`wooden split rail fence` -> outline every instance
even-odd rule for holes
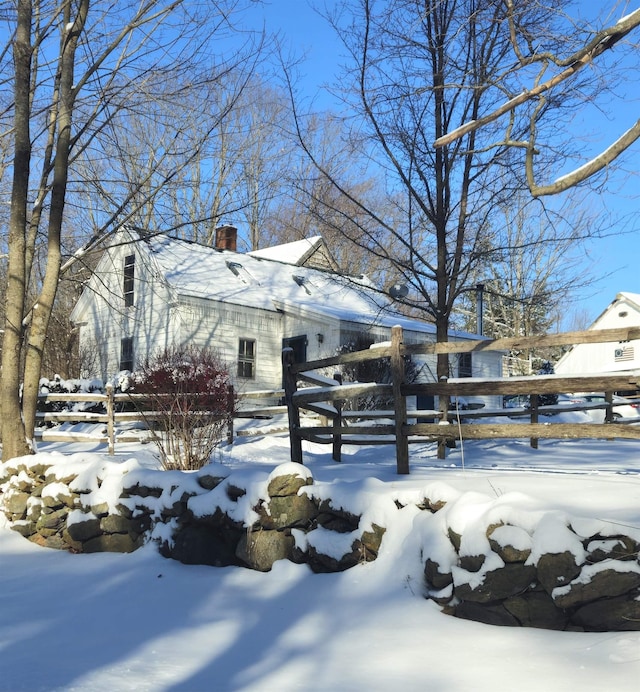
[[[151,437],[143,432],[148,423],[165,414],[143,409],[142,405],[148,397],[142,394],[115,393],[112,385],[108,384],[103,392],[40,394],[39,399],[41,404],[58,404],[84,406],[100,410],[81,410],[39,411],[36,415],[36,420],[40,424],[36,429],[36,434],[45,442],[93,442],[107,445],[109,454],[114,455],[116,442],[125,443],[148,441]],[[231,390],[229,394],[230,407],[227,413],[227,441],[231,443],[236,435],[234,428],[234,418],[251,418],[268,416],[286,412],[286,406],[260,405],[261,401],[276,401],[283,398],[284,390],[235,393]],[[84,431],[62,430],[48,425],[65,423],[80,424],[103,424],[103,428],[98,435],[93,431]],[[142,427],[142,435],[125,426],[134,423],[140,423]],[[248,435],[247,431],[241,431],[238,435]],[[133,404],[135,410],[125,410]],[[232,403],[237,400],[238,406],[234,407]]]
[[[342,444],[395,444],[397,473],[409,474],[409,442],[431,440],[439,442],[439,455],[443,457],[446,444],[457,439],[503,439],[530,438],[533,447],[537,447],[537,439],[640,438],[640,427],[613,421],[613,392],[640,391],[640,372],[599,375],[569,376],[547,375],[489,379],[459,378],[438,382],[419,384],[405,382],[404,357],[421,354],[456,353],[526,349],[582,343],[604,343],[640,339],[640,328],[597,330],[531,337],[404,345],[401,327],[393,327],[391,344],[305,363],[294,363],[292,349],[283,349],[283,365],[285,400],[288,409],[292,461],[302,463],[302,439],[333,445],[333,459],[340,461]],[[464,423],[449,410],[408,410],[407,397],[414,395],[430,395],[446,401],[450,398],[473,396],[500,396],[517,394],[530,396],[531,409],[512,409],[463,411]],[[360,383],[341,384],[339,376],[331,378],[316,372],[334,367],[383,358],[389,359],[392,384]],[[574,392],[605,392],[606,404],[577,404],[569,406],[538,407],[538,395],[570,393]],[[556,411],[583,410],[605,407],[605,423],[568,423],[540,422],[540,414]],[[393,408],[383,411],[347,411],[348,403],[368,395],[391,399]],[[467,423],[474,418],[529,415],[529,423]],[[312,411],[326,420],[322,425],[302,426],[300,410]]]

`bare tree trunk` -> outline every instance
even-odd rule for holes
[[[112,170],[105,170],[105,176],[94,181],[103,194],[98,209],[106,224],[93,232],[83,252],[76,253],[62,266],[64,221],[70,166],[78,166],[78,157],[89,150],[97,160],[108,159],[109,147],[117,147],[116,114],[121,115],[125,128],[130,110],[144,111],[160,78],[196,73],[200,51],[207,51],[211,26],[203,25],[204,13],[196,20],[185,0],[152,0],[119,6],[116,14],[106,4],[85,0],[65,0],[49,6],[32,0],[17,0],[17,15],[9,14],[7,20],[12,26],[14,96],[13,105],[13,173],[9,227],[6,302],[0,394],[3,460],[30,452],[33,437],[42,360],[60,277],[86,250],[104,241],[123,218],[130,218],[137,208],[134,197],[159,169],[155,167],[122,196],[113,192],[120,181]],[[194,80],[193,93],[198,94],[202,84],[214,84],[219,76],[248,59],[254,48],[246,48],[218,70],[202,67],[203,81]],[[224,16],[225,28],[237,6],[234,0],[218,0],[208,11],[214,20]],[[181,31],[166,31],[158,41],[156,32],[170,16],[180,23]],[[8,72],[8,47],[0,53],[0,67]],[[174,100],[184,95],[186,87],[176,79],[181,87],[173,92]],[[166,179],[159,173],[151,188],[161,188]],[[91,50],[77,51],[81,39]],[[141,202],[149,202],[154,189]],[[87,25],[90,5],[94,10]],[[176,162],[171,175],[180,167]],[[135,159],[131,168],[138,171]]]
[[[32,49],[31,44],[31,0],[19,0],[16,36],[14,42],[14,95],[15,101],[13,174],[9,228],[9,249],[5,320],[2,355],[2,376],[0,386],[0,400],[2,408],[2,418],[3,460],[29,453],[22,416],[20,397],[21,349],[22,345],[25,292],[27,281],[25,261],[26,253],[27,206],[31,155],[30,122],[31,109],[30,86]]]
[[[59,281],[62,255],[61,250],[61,237],[68,176],[74,94],[73,85],[75,69],[75,55],[79,36],[83,30],[89,8],[89,0],[79,0],[76,17],[71,17],[70,5],[66,5],[64,11],[64,24],[68,29],[63,37],[59,62],[60,85],[59,90],[59,105],[57,109],[57,136],[49,215],[46,269],[42,287],[37,302],[32,309],[24,366],[23,407],[25,432],[28,439],[33,439],[43,352]]]

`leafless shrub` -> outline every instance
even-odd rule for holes
[[[159,450],[162,465],[165,470],[196,470],[207,464],[216,446],[222,441],[226,427],[235,407],[228,368],[213,351],[193,346],[169,347],[150,357],[133,373],[130,394],[141,395],[145,397],[132,396],[132,400],[149,426]]]

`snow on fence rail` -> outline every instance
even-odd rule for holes
[[[640,390],[640,372],[570,376],[546,375],[491,379],[459,378],[424,384],[405,383],[404,357],[413,354],[451,353],[618,341],[640,338],[640,328],[597,330],[523,338],[403,345],[402,328],[393,326],[391,344],[305,363],[294,363],[292,349],[283,349],[283,372],[290,433],[292,461],[302,463],[302,440],[333,444],[333,459],[340,461],[342,444],[395,444],[398,474],[409,474],[408,444],[414,441],[435,440],[439,445],[439,455],[443,456],[447,443],[459,439],[503,439],[530,438],[535,449],[539,438],[567,439],[602,438],[640,438],[640,427],[614,422],[613,392]],[[444,405],[440,411],[408,410],[407,397],[420,394],[437,396],[445,403],[452,397],[524,394],[530,397],[531,409],[481,410],[464,412],[464,422]],[[319,369],[383,358],[390,358],[392,384],[360,383],[343,384],[311,372]],[[606,404],[543,407],[538,405],[538,395],[590,391],[605,393]],[[605,423],[571,423],[539,422],[539,414],[557,411],[582,410],[605,408]],[[346,403],[364,395],[383,396],[392,400],[392,410],[348,412],[344,410]],[[529,415],[530,423],[468,423],[466,418]],[[300,426],[300,409],[316,412],[326,419],[326,424],[315,426]],[[318,385],[298,390],[298,380]],[[390,419],[385,423],[362,424],[382,417]],[[356,427],[348,422],[355,417],[359,419]],[[425,418],[435,422],[423,422]]]
[[[69,423],[106,424],[101,434],[96,436],[95,432],[61,430],[40,426],[36,429],[36,433],[45,441],[99,442],[108,444],[108,454],[114,453],[116,443],[138,442],[145,438],[126,429],[117,429],[128,423],[140,423],[146,426],[150,422],[166,414],[149,410],[144,410],[138,406],[150,397],[143,394],[115,393],[112,384],[107,384],[105,392],[40,394],[38,398],[42,404],[60,403],[81,405],[92,404],[100,411],[79,410],[37,411],[36,420],[46,424]],[[237,392],[230,390],[229,402],[236,400],[239,406],[234,410],[230,409],[220,414],[228,416],[227,425],[227,438],[230,443],[234,437],[234,418],[257,418],[286,412],[286,407],[282,405],[260,405],[261,401],[281,400],[285,390]],[[243,430],[237,434],[245,436],[252,435],[251,430]],[[136,406],[135,410],[125,410],[131,403]],[[249,407],[248,402],[259,402]]]

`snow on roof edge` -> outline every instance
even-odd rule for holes
[[[306,257],[322,243],[322,237],[318,235],[310,238],[304,238],[300,240],[251,251],[246,254],[257,258],[280,261],[289,264],[297,264]],[[284,252],[284,258],[280,255]]]

